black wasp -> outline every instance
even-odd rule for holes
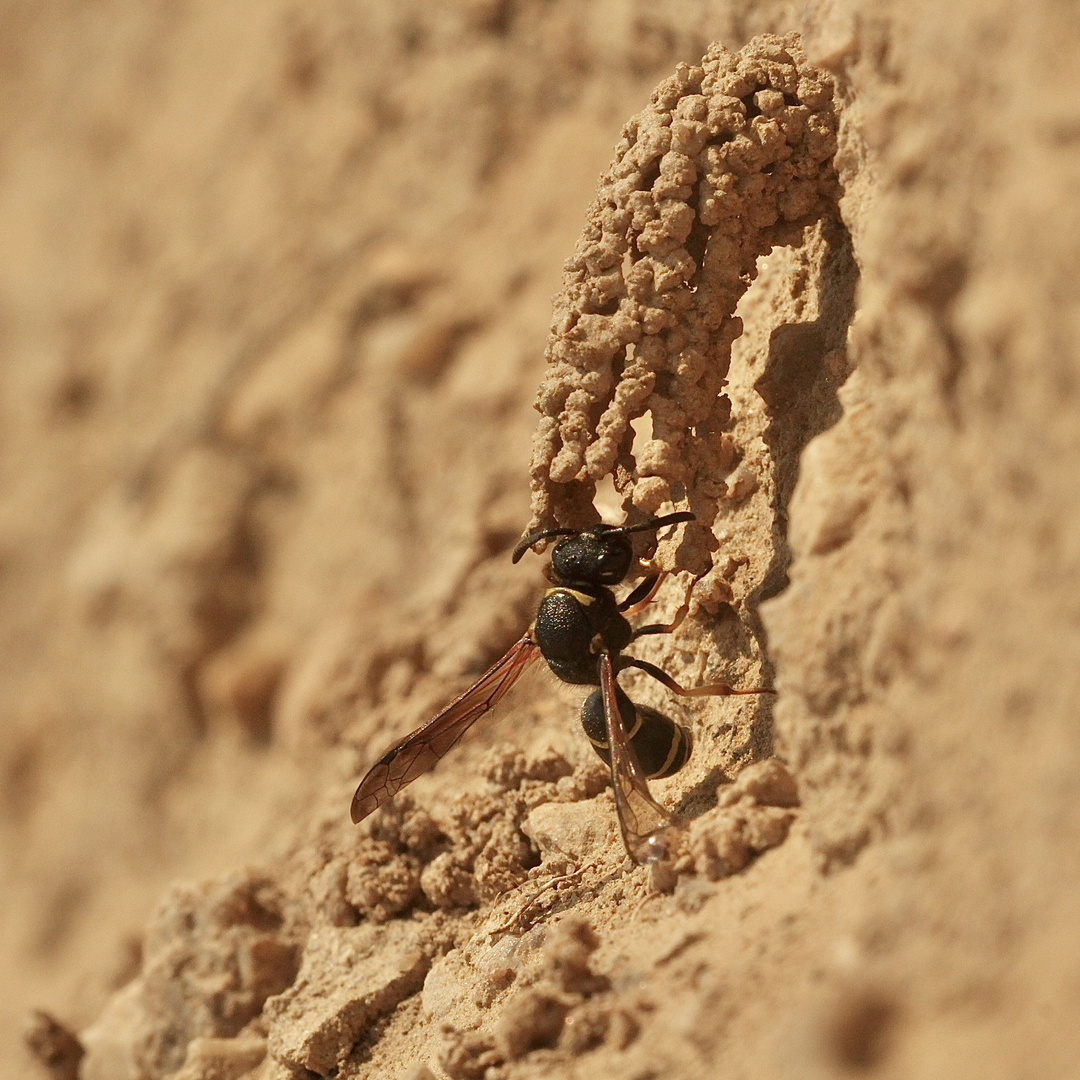
[[[552,529],[535,532],[523,538],[513,553],[513,563],[540,541],[561,536],[553,549],[547,575],[551,581],[531,627],[481,678],[431,720],[388,749],[360,782],[352,801],[351,818],[356,824],[445,756],[474,722],[491,710],[532,663],[542,656],[556,676],[567,683],[596,686],[582,707],[581,720],[591,743],[611,769],[616,809],[626,849],[636,863],[656,862],[667,856],[667,831],[675,823],[671,814],[651,798],[646,779],[670,776],[685,764],[691,749],[687,731],[651,707],[635,706],[616,683],[618,672],[631,667],[643,670],[679,696],[755,694],[762,690],[735,690],[724,682],[686,690],[656,665],[623,653],[639,637],[672,632],[687,614],[689,594],[670,624],[651,624],[634,629],[626,618],[650,603],[664,575],[652,571],[620,602],[611,590],[627,577],[634,559],[630,534],[655,531],[695,519],[690,512],[677,512],[629,526],[595,525],[583,530]]]

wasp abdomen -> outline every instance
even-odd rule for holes
[[[620,716],[630,744],[647,779],[665,778],[677,772],[684,766],[690,755],[691,744],[688,732],[665,715],[650,707],[634,704],[619,688],[617,695]],[[600,758],[610,765],[610,750],[601,690],[591,693],[582,706],[581,721],[586,734]]]

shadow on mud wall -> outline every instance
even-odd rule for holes
[[[768,421],[762,436],[774,463],[775,493],[774,555],[764,578],[750,598],[748,609],[752,614],[755,632],[765,634],[757,611],[760,604],[781,592],[787,585],[791,554],[788,542],[788,508],[798,476],[801,455],[810,440],[832,427],[844,412],[837,393],[853,370],[846,346],[848,329],[855,313],[855,297],[859,276],[848,231],[836,217],[823,220],[821,232],[825,247],[818,283],[818,319],[781,325],[771,333],[765,371],[754,385],[766,406]]]
[[[766,423],[761,436],[773,464],[775,488],[771,560],[760,584],[748,595],[744,617],[749,631],[765,651],[763,673],[768,684],[774,684],[776,674],[768,654],[768,636],[759,612],[760,604],[785,590],[792,555],[788,541],[788,508],[798,478],[801,455],[809,442],[840,420],[843,410],[838,394],[853,369],[846,346],[848,329],[854,316],[859,275],[847,229],[836,216],[821,220],[818,242],[823,249],[816,279],[817,305],[817,318],[811,321],[788,322],[777,327],[770,334],[764,372],[753,384],[765,405]],[[773,755],[773,700],[761,699],[753,721],[752,752],[757,759]],[[807,230],[806,243],[813,243],[813,230]]]

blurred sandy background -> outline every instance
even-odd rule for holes
[[[740,435],[748,463],[802,452],[798,483],[775,527],[790,551],[790,585],[761,611],[779,688],[774,730],[754,737],[752,758],[774,743],[799,781],[803,805],[786,844],[708,890],[697,936],[678,943],[687,908],[658,906],[644,930],[589,914],[606,947],[633,934],[690,960],[654,970],[663,998],[621,1060],[629,1075],[1078,1076],[1080,1068],[1080,315],[1080,24],[1071,3],[991,2],[508,0],[87,4],[8,1],[0,9],[0,939],[0,1057],[5,1077],[29,1075],[19,1033],[33,1005],[82,1030],[138,969],[141,930],[165,885],[279,857],[328,791],[337,799],[384,741],[438,704],[439,688],[499,653],[528,619],[538,581],[505,558],[528,516],[527,466],[551,300],[621,126],[679,61],[695,62],[713,39],[737,49],[756,33],[801,31],[810,60],[834,74],[842,107],[841,212],[858,278],[843,356],[806,344],[770,361],[769,406],[792,418],[783,446],[751,426]],[[779,258],[746,296],[743,364],[763,358],[810,252],[803,267]],[[589,1075],[589,1057],[549,1060],[546,1075]],[[745,387],[735,411],[766,413]],[[429,700],[408,696],[421,668]]]

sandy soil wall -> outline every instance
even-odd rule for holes
[[[287,1077],[994,1077],[1075,1076],[1080,1014],[1080,198],[1080,19],[1068,3],[990,2],[515,0],[38,4],[12,1],[0,13],[0,879],[0,1068],[62,1080],[283,1080]],[[690,824],[675,887],[625,861],[605,774],[573,719],[581,695],[542,676],[521,681],[499,716],[360,828],[347,818],[352,788],[377,755],[476,678],[528,626],[544,584],[535,555],[513,567],[508,554],[533,520],[581,523],[595,501],[606,515],[689,499],[700,520],[657,558],[703,577],[684,626],[640,652],[688,684],[773,685],[776,696],[678,701],[647,679],[625,679],[635,701],[665,710],[693,733],[691,763],[652,792]],[[721,153],[693,144],[700,80],[649,106],[652,89],[718,42],[735,51],[764,33],[801,36],[753,83]],[[633,224],[598,211],[597,190],[630,117],[666,108],[695,174],[645,165]],[[652,260],[647,281],[604,261],[607,238],[628,227]],[[741,203],[726,231],[687,193],[701,177]],[[669,580],[655,599],[659,619],[672,615],[683,591]],[[797,175],[764,149],[809,148]],[[626,342],[640,362],[617,395]],[[687,322],[670,294],[701,305]]]

